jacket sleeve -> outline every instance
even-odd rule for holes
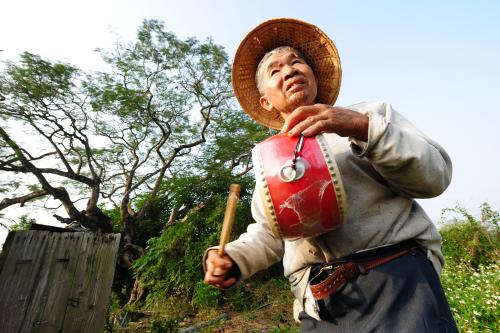
[[[450,183],[452,175],[452,166],[450,158],[443,148],[418,130],[400,114],[394,110],[390,104],[383,102],[376,103],[364,103],[355,105],[349,108],[369,115],[369,126],[368,141],[364,142],[351,138],[351,147],[354,154],[368,159],[376,170],[388,183],[391,189],[397,193],[415,198],[427,198],[434,197],[442,193]]]
[[[227,244],[225,248],[226,252],[238,266],[241,272],[241,279],[243,280],[249,277],[255,273],[266,268],[282,259],[284,251],[284,246],[283,241],[275,237],[272,232],[264,213],[259,190],[255,188],[252,200],[252,215],[255,222],[249,225],[246,232],[244,233],[236,240]]]

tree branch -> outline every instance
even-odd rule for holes
[[[79,215],[79,212],[70,200],[68,192],[63,188],[53,188],[41,172],[30,162],[27,159],[22,152],[22,150],[18,144],[12,140],[2,127],[0,127],[0,136],[14,151],[21,164],[26,168],[32,173],[33,173],[38,180],[42,186],[42,189],[46,191],[56,199],[62,202],[69,216],[73,218]]]
[[[0,203],[0,210],[2,210],[12,205],[17,204],[19,203],[21,207],[23,207],[25,203],[29,201],[49,194],[46,190],[38,190],[40,191],[35,191],[20,197],[12,198],[4,198]]]

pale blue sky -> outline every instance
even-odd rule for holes
[[[12,59],[24,50],[49,58],[67,61],[87,69],[97,69],[100,63],[98,55],[92,50],[98,47],[110,48],[119,35],[122,41],[133,39],[135,31],[144,18],[162,19],[168,29],[181,37],[195,36],[202,40],[210,36],[219,44],[223,45],[232,59],[239,42],[250,29],[269,18],[290,17],[301,19],[317,25],[329,35],[336,44],[341,57],[343,72],[343,81],[337,104],[344,106],[362,101],[387,100],[424,132],[443,145],[451,155],[454,165],[453,182],[447,191],[438,198],[420,201],[429,214],[436,221],[440,218],[440,209],[460,203],[475,213],[482,202],[489,201],[495,209],[500,209],[500,160],[498,156],[497,136],[500,119],[498,92],[500,85],[500,1],[308,1],[199,1],[189,0],[175,1],[89,0],[85,1],[17,0],[2,3],[0,20],[0,60]]]

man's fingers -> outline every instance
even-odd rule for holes
[[[290,114],[285,121],[284,130],[281,132],[287,132],[292,137],[300,135],[301,133],[307,136],[312,136],[318,134],[327,129],[329,117],[331,116],[332,109],[330,106],[321,104],[315,104],[315,105],[299,107]],[[321,124],[317,125],[318,121]]]
[[[215,266],[213,272],[211,273],[215,276],[223,276],[227,274],[229,270],[229,268],[224,266]]]
[[[226,271],[230,269],[232,265],[232,262],[229,256],[225,255],[220,255],[214,250],[210,251],[209,250],[206,261],[207,271],[212,271],[216,269],[217,268],[221,270],[225,270]]]
[[[223,278],[229,271],[232,265],[225,263],[223,265],[219,265],[212,263],[208,263],[207,261],[207,273],[211,276],[219,278]]]
[[[231,260],[223,258],[217,257],[207,260],[207,270],[209,270],[209,264],[210,264],[212,272],[214,270],[220,270],[227,271],[231,268],[232,264]]]
[[[310,126],[302,131],[302,134],[307,137],[310,136],[314,136],[319,134],[325,131],[327,126],[327,124],[325,120],[320,120],[316,122],[311,126]]]
[[[321,104],[315,104],[314,106],[300,107],[293,111],[287,118],[285,122],[285,130],[282,132],[287,132],[290,137],[300,136],[301,132],[305,136],[314,136],[324,132],[329,133],[335,133],[343,137],[352,136],[366,142],[368,138],[369,119],[368,116],[349,109],[337,107],[333,107]]]
[[[327,120],[328,122],[327,116],[323,114],[319,114],[317,115],[311,116],[307,118],[303,121],[295,126],[295,127],[288,132],[289,136],[293,137],[302,134],[305,136],[312,136],[320,133],[324,131],[328,125]]]
[[[288,135],[292,137],[300,135],[303,131],[315,123],[315,121],[314,116],[309,116],[299,123],[294,126],[288,133]]]
[[[226,279],[226,275],[231,269],[233,265],[231,258],[227,255],[219,255],[216,250],[212,250],[208,252],[206,262],[206,270],[204,281],[207,284],[213,285],[218,288],[223,289],[227,288],[236,283],[236,278],[232,277]]]
[[[207,272],[205,275],[204,281],[206,284],[213,285],[218,288],[221,289],[226,289],[230,287],[236,283],[237,279],[233,277],[226,279],[225,280],[225,276],[215,276]]]
[[[282,132],[286,132],[291,129],[293,129],[296,125],[300,123],[310,116],[314,115],[318,113],[318,106],[314,105],[309,105],[311,106],[302,106],[293,111],[286,119],[283,127]]]
[[[207,272],[212,272],[214,269],[214,265],[212,260],[206,260],[206,266]]]
[[[219,284],[223,282],[225,277],[223,276],[216,276],[208,272],[207,272],[204,279],[205,283],[214,285],[215,284]]]

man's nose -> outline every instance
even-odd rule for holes
[[[284,79],[285,81],[294,76],[298,73],[296,68],[293,68],[295,67],[289,65],[285,65],[282,69],[282,72],[284,76]]]

